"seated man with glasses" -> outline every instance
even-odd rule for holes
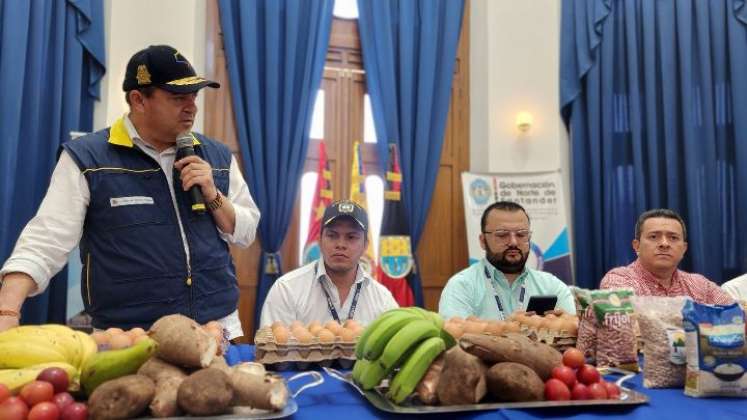
[[[529,217],[524,208],[518,204],[506,201],[492,203],[484,212],[481,219],[480,245],[485,251],[485,258],[451,277],[442,292],[439,304],[439,313],[446,318],[475,316],[482,319],[506,319],[513,312],[526,309],[531,296],[552,295],[557,297],[556,308],[575,315],[575,303],[569,287],[554,275],[526,267],[526,263],[529,256],[531,235]]]
[[[637,296],[688,296],[700,303],[709,304],[731,304],[734,300],[716,284],[701,275],[682,271],[677,268],[687,249],[686,225],[680,215],[670,209],[653,209],[640,214],[635,227],[635,238],[632,242],[632,246],[638,256],[636,260],[627,266],[612,269],[601,280],[600,288],[632,288]]]

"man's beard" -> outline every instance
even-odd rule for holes
[[[495,268],[504,273],[509,274],[516,274],[523,271],[528,257],[528,252],[526,255],[519,247],[510,247],[503,251],[503,253],[494,252],[490,249],[490,245],[485,243],[486,258]],[[516,251],[522,256],[519,260],[514,262],[507,260],[506,255],[511,251]]]

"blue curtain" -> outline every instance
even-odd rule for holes
[[[68,139],[70,130],[92,131],[93,103],[99,96],[99,82],[105,71],[103,15],[102,0],[56,1],[51,0],[27,1],[0,0],[0,132],[3,138],[0,142],[0,252],[0,261],[5,261],[9,256],[22,229],[35,213],[46,191],[60,144]],[[65,322],[65,305],[67,297],[67,277],[64,268],[45,293],[29,300],[23,306],[22,319],[23,323]]]
[[[360,33],[368,90],[370,95],[377,137],[377,148],[382,170],[387,169],[388,143],[395,143],[400,153],[403,179],[402,192],[412,246],[416,249],[424,228],[437,176],[449,106],[452,79],[464,8],[463,0],[358,0]],[[416,274],[410,284],[418,307],[424,304],[420,277]]]
[[[747,209],[747,25],[747,10],[743,0],[625,0],[564,0],[562,6],[560,86],[561,113],[570,132],[577,281],[582,286],[595,288],[606,271],[615,266],[627,264],[634,259],[630,243],[634,236],[634,222],[640,213],[650,208],[669,207],[681,213],[687,225],[689,248],[682,265],[686,270],[698,272],[719,283],[747,269],[747,247],[743,244],[747,233],[747,219],[738,216],[738,208]]]
[[[320,82],[331,28],[333,2],[329,0],[312,1],[300,0],[221,0],[219,6],[238,136],[245,177],[261,213],[259,229],[263,253],[260,261],[255,316],[255,330],[259,323],[262,306],[270,287],[280,274],[280,259],[277,253],[286,235],[306,155],[313,105]]]

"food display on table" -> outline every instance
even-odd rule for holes
[[[319,321],[315,321],[305,324],[297,320],[288,325],[279,321],[274,323],[270,326],[259,329],[255,335],[256,361],[267,365],[276,370],[286,370],[290,369],[303,370],[316,363],[326,366],[336,364],[344,368],[350,368],[355,360],[355,346],[364,329],[357,321],[350,319],[341,324],[333,320],[323,323]]]
[[[170,315],[160,318],[147,332],[136,328],[129,331],[113,329],[86,334],[61,325],[19,326],[0,333],[0,419],[58,419],[72,420],[145,417],[210,416],[238,413],[270,413],[283,411],[289,403],[290,398],[285,379],[267,372],[262,364],[252,363],[229,367],[221,354],[225,334],[213,322],[203,326],[182,315]]]

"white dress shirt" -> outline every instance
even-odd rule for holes
[[[389,290],[366,273],[359,265],[355,281],[345,301],[341,303],[337,288],[327,276],[323,259],[320,259],[298,268],[280,277],[273,285],[268,293],[262,309],[260,326],[265,327],[278,320],[287,324],[298,319],[305,324],[317,320],[323,323],[334,319],[331,313],[323,287],[327,290],[340,322],[347,321],[357,285],[362,284],[355,310],[352,318],[362,325],[367,325],[382,313],[398,306]]]
[[[721,285],[721,288],[733,298],[736,300],[743,302],[747,302],[747,274],[744,274],[729,281],[728,281]]]
[[[37,285],[37,289],[31,296],[42,293],[48,286],[50,279],[59,272],[67,262],[69,253],[77,246],[81,238],[90,195],[87,180],[68,153],[63,151],[53,172],[49,187],[36,215],[31,219],[22,232],[11,255],[0,271],[0,278],[9,272],[22,272],[30,275]],[[228,198],[235,208],[235,227],[233,233],[224,233],[218,229],[222,240],[245,248],[253,242],[261,213],[252,198],[234,157],[230,165]],[[124,115],[124,124],[132,141],[160,165],[168,181],[173,203],[176,208],[173,184],[173,166],[176,154],[175,146],[159,152],[142,140],[128,116]],[[231,339],[243,335],[237,310],[218,321],[228,330]],[[190,254],[183,227],[179,222],[184,248],[188,259]],[[179,220],[179,212],[175,211]]]

